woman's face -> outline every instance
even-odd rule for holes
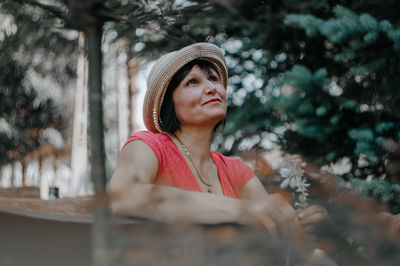
[[[226,114],[226,90],[217,72],[211,69],[209,71],[201,69],[198,65],[194,65],[190,71],[180,83],[174,91],[172,96],[175,113],[182,126],[196,126],[215,127],[219,122],[225,118]]]

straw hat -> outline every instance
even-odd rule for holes
[[[221,50],[215,45],[208,43],[197,43],[185,47],[177,51],[171,52],[161,57],[153,66],[147,79],[147,89],[143,106],[143,117],[145,125],[149,131],[156,132],[162,132],[160,124],[160,113],[161,107],[166,90],[172,77],[186,64],[193,60],[198,59],[206,60],[214,64],[218,70],[219,74],[222,79],[224,87],[227,87],[227,69],[225,59]]]

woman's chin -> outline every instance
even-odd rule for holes
[[[224,110],[214,110],[213,112],[209,112],[208,115],[210,120],[220,120],[218,121],[225,119],[226,113],[226,111]]]
[[[213,127],[214,127],[223,120],[224,120],[226,115],[225,114],[225,113],[217,115],[216,115],[212,117],[211,117],[209,121],[211,122],[211,121],[213,122],[209,124]]]

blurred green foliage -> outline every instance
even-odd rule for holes
[[[361,195],[375,198],[380,202],[384,203],[388,207],[388,211],[392,213],[400,213],[400,208],[399,204],[400,200],[400,184],[391,184],[385,180],[379,179],[374,179],[370,181],[363,180],[363,179],[354,178],[347,183],[353,190]]]
[[[323,153],[315,152],[310,155],[317,156],[318,161],[325,163],[346,156],[352,159],[353,167],[352,176],[364,178],[368,175],[380,176],[386,173],[386,161],[391,158],[390,154],[383,146],[384,142],[389,139],[396,140],[400,128],[398,123],[399,119],[400,94],[397,88],[400,81],[398,75],[400,54],[399,50],[400,44],[400,29],[396,29],[388,20],[379,20],[367,13],[357,14],[351,10],[342,6],[334,6],[333,11],[333,17],[323,20],[311,15],[288,15],[285,20],[286,25],[294,26],[304,30],[308,38],[322,38],[327,57],[340,66],[343,72],[339,72],[327,65],[323,72],[317,70],[313,76],[302,67],[296,66],[291,70],[287,71],[283,81],[295,87],[295,93],[284,97],[286,105],[281,106],[283,111],[288,112],[298,130],[290,131],[292,142],[296,136],[310,138],[313,145],[324,145],[327,151],[335,151],[334,155],[329,153],[323,158]],[[311,97],[304,102],[314,101],[306,106],[320,111],[313,115],[309,109],[307,114],[301,112],[302,108],[295,110],[291,104],[302,106],[296,103],[300,94],[304,98]],[[367,164],[361,167],[358,161],[361,157],[365,157]],[[322,113],[320,107],[325,107]],[[286,142],[289,149],[291,144]],[[329,72],[330,79],[326,79]]]

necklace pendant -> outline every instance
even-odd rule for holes
[[[211,188],[208,188],[208,193],[212,193],[212,192]]]

